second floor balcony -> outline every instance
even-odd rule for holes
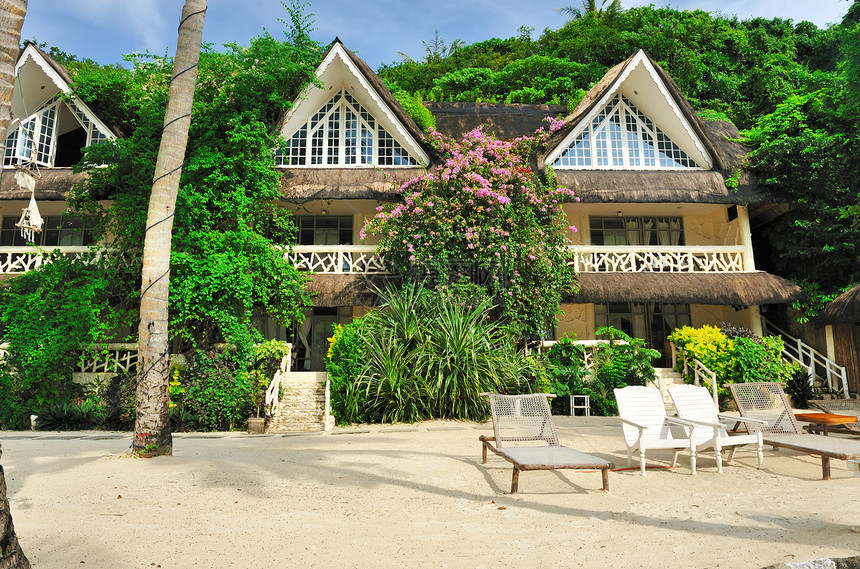
[[[620,272],[677,273],[740,273],[754,270],[746,248],[740,245],[726,246],[614,246],[570,245],[574,253],[572,264],[577,272],[597,273]],[[378,254],[376,245],[297,245],[283,254],[300,270],[321,274],[385,274],[387,270],[383,258]],[[0,247],[0,275],[19,275],[35,269],[48,260],[51,252],[58,251],[81,262],[88,262],[103,253],[104,249],[96,249],[86,246],[58,246],[41,249],[29,246]]]
[[[747,272],[753,270],[744,245],[724,246],[614,246],[570,245],[574,255],[572,263],[576,272],[640,272],[685,273],[728,273]],[[386,272],[384,260],[373,245],[306,245],[293,247],[291,252],[285,253],[298,269],[327,274],[377,274]]]

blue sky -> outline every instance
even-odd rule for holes
[[[328,44],[336,35],[373,68],[399,60],[401,51],[419,60],[424,52],[422,41],[430,41],[436,29],[445,41],[457,39],[470,43],[494,37],[506,38],[516,35],[520,25],[536,29],[532,37],[537,37],[544,28],[559,28],[566,20],[555,10],[560,6],[580,4],[569,0],[411,0],[316,0],[309,6],[316,23],[315,39]],[[121,62],[122,54],[148,50],[155,53],[172,55],[176,45],[176,32],[183,2],[179,0],[33,0],[29,5],[22,36],[59,47],[65,51],[103,63]],[[621,0],[625,7],[651,3],[685,9],[698,9],[746,18],[759,16],[789,18],[795,21],[809,20],[821,27],[840,21],[850,5],[850,0],[734,0],[726,1],[680,0],[676,2]],[[204,41],[219,45],[229,41],[245,45],[265,28],[278,38],[284,27],[277,19],[287,16],[279,0],[209,0],[204,29]]]

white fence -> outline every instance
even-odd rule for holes
[[[727,273],[744,271],[744,246],[686,247],[599,246],[577,245],[572,247],[574,254],[573,267],[578,272],[659,272],[682,273]]]
[[[60,246],[47,249],[41,249],[31,246],[0,247],[0,274],[11,275],[23,274],[37,268],[48,261],[52,252],[58,251],[74,260],[85,263],[96,262],[104,252],[104,249],[95,248],[87,246]]]
[[[377,247],[373,245],[314,245],[312,246],[294,246],[291,251],[285,250],[285,257],[292,262],[297,269],[311,272],[331,274],[378,274],[387,272],[382,258],[377,252]]]

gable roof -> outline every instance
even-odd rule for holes
[[[424,141],[424,134],[414,121],[403,108],[384,83],[365,62],[345,47],[341,41],[336,37],[325,52],[321,63],[316,72],[317,78],[323,81],[323,88],[311,84],[302,93],[293,107],[285,116],[281,122],[280,129],[284,135],[291,134],[283,131],[292,118],[299,114],[312,114],[319,109],[314,107],[310,112],[305,109],[308,99],[324,97],[327,101],[331,94],[327,93],[332,89],[333,85],[325,85],[325,77],[331,73],[338,73],[334,69],[339,66],[356,80],[355,89],[361,89],[374,108],[367,109],[383,116],[376,116],[377,121],[385,119],[395,130],[391,133],[419,159],[429,166],[437,157],[432,147]]]
[[[34,113],[56,94],[60,93],[71,96],[71,105],[79,111],[103,133],[109,136],[116,136],[118,131],[107,126],[86,103],[74,96],[72,86],[73,80],[68,70],[33,43],[27,42],[15,65],[15,84],[12,101],[12,116],[16,119],[22,119]]]
[[[596,202],[643,203],[648,202],[754,204],[773,202],[775,196],[758,188],[754,175],[743,166],[749,149],[736,141],[740,136],[736,127],[730,123],[721,121],[712,122],[701,119],[681,92],[679,87],[663,68],[656,64],[642,49],[610,69],[599,82],[592,87],[570,115],[565,118],[562,128],[549,138],[545,148],[537,153],[533,161],[533,168],[542,170],[551,154],[563,152],[577,127],[599,109],[617,92],[633,70],[641,65],[655,79],[657,88],[674,111],[711,160],[710,169],[670,170],[626,170],[554,169],[559,184],[575,191],[583,202]],[[731,192],[725,185],[726,180],[740,172],[737,189]]]

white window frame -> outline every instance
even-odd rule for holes
[[[282,167],[419,167],[421,162],[400,143],[347,89],[341,89],[315,112],[286,138],[287,144],[276,152],[276,165]],[[354,136],[347,139],[347,111],[355,117]],[[399,151],[400,157],[380,160],[380,156],[388,147]],[[335,114],[337,123],[335,133],[331,126]],[[314,146],[315,137],[320,141]],[[337,147],[331,143],[336,140]]]
[[[6,144],[3,157],[3,167],[32,163],[45,167],[53,167],[55,159],[58,136],[57,131],[61,108],[63,104],[86,132],[86,147],[101,143],[114,137],[107,133],[73,100],[66,102],[59,95],[51,98],[35,112],[23,119],[15,119],[11,122],[6,134]],[[43,126],[50,111],[53,111],[53,123],[47,144],[47,152],[40,150]],[[29,130],[28,123],[32,123],[32,134],[24,135]],[[9,145],[10,140],[15,142]]]
[[[700,170],[704,169],[686,152],[675,143],[649,118],[621,93],[617,92],[599,111],[579,128],[568,147],[554,160],[552,166],[559,169],[630,170]],[[581,137],[587,137],[587,153],[577,152],[577,147],[581,142]],[[661,145],[660,137],[666,139],[664,145],[670,145],[668,151],[680,153],[679,158],[671,157]],[[617,116],[620,131],[611,131],[612,116]],[[636,126],[635,133],[626,127],[632,121]],[[691,162],[692,166],[680,164],[679,159]],[[664,160],[673,162],[673,165],[660,164]],[[597,163],[605,159],[605,163]],[[650,137],[650,143],[645,137]]]

